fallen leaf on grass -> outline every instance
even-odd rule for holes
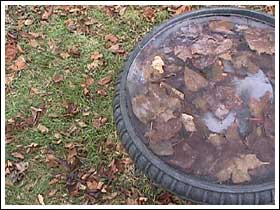
[[[92,61],[97,60],[103,58],[103,56],[100,52],[96,51],[95,52],[91,54],[90,58]]]
[[[45,134],[49,132],[49,129],[43,125],[42,124],[38,124],[37,128],[41,133]]]
[[[55,157],[54,154],[47,154],[46,157],[45,162],[47,163],[48,167],[54,168],[59,166],[58,160],[59,159]]]
[[[66,52],[61,52],[60,55],[61,58],[66,59],[70,57],[70,54]]]
[[[10,42],[10,43],[8,42],[5,46],[5,60],[7,64],[11,63],[13,59],[14,60],[16,57],[17,51],[17,47],[15,42]]]
[[[68,51],[68,52],[72,57],[79,58],[80,56],[80,51],[78,47],[79,46],[75,46],[75,45],[71,47]]]
[[[24,25],[28,26],[32,24],[33,24],[34,21],[30,19],[26,19],[24,22]]]
[[[112,53],[119,54],[124,54],[125,52],[125,50],[121,48],[120,44],[118,43],[116,44],[115,44],[108,48],[108,50],[112,52]]]
[[[66,110],[66,116],[73,116],[79,113],[80,109],[79,108],[75,103],[66,101],[63,101],[63,105],[62,103],[63,106]]]
[[[154,22],[155,18],[155,9],[154,9],[150,7],[145,7],[145,9],[143,11],[143,15],[146,20],[150,22]]]
[[[14,152],[10,154],[12,155],[12,156],[19,159],[23,160],[24,158],[24,157],[21,153],[17,152]]]
[[[22,56],[18,57],[15,61],[14,64],[9,67],[8,69],[15,71],[20,71],[26,68],[26,62],[24,57]]]
[[[39,204],[44,205],[45,205],[43,196],[40,194],[39,193],[37,197]]]
[[[104,85],[105,85],[111,82],[112,81],[112,77],[113,76],[109,75],[103,78],[98,81],[98,84],[103,86]]]
[[[38,47],[39,45],[38,41],[34,39],[30,39],[29,42],[30,46],[34,48]]]
[[[181,6],[175,10],[175,15],[178,15],[186,12],[191,11],[191,6],[188,6],[184,5],[182,6]]]
[[[99,89],[95,91],[97,92],[96,93],[101,96],[108,96],[108,93],[103,89]]]
[[[54,6],[49,6],[47,10],[45,10],[41,18],[43,19],[41,20],[48,20],[48,18],[52,15]]]
[[[94,119],[93,122],[93,127],[97,128],[98,129],[102,127],[108,122],[108,118],[104,117],[99,117],[98,119]]]
[[[113,43],[117,43],[119,39],[118,38],[118,37],[112,34],[109,34],[105,36],[105,40],[108,41],[112,42]]]
[[[48,193],[48,196],[51,197],[52,197],[56,194],[58,190],[56,189],[52,189],[54,190],[50,190]]]
[[[15,77],[15,73],[11,73],[9,74],[5,74],[5,85],[10,86],[12,83]]]

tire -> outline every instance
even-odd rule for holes
[[[260,184],[244,185],[231,185],[216,184],[201,180],[194,176],[185,174],[173,168],[165,163],[158,157],[151,152],[136,134],[131,123],[129,116],[128,100],[126,97],[126,78],[131,65],[137,55],[148,41],[156,34],[165,28],[177,22],[185,19],[203,16],[224,15],[235,15],[245,17],[264,22],[274,27],[274,17],[261,13],[248,10],[232,8],[214,8],[195,11],[178,16],[162,24],[147,35],[143,39],[129,56],[119,77],[116,83],[116,90],[113,103],[114,118],[118,134],[125,148],[134,162],[137,169],[143,171],[145,175],[155,183],[170,192],[184,199],[192,201],[196,203],[205,204],[214,204],[212,205],[223,204],[231,205],[240,204],[248,205],[267,204],[274,204],[275,194],[275,186],[274,181]]]

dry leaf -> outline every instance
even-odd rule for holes
[[[103,86],[104,85],[105,85],[111,82],[112,81],[112,77],[113,76],[109,75],[103,78],[98,81],[98,84]]]
[[[59,73],[55,74],[52,78],[52,79],[54,83],[58,83],[64,80],[64,78],[63,74],[60,74]]]
[[[191,6],[188,6],[184,5],[182,6],[181,6],[175,10],[175,15],[177,15],[187,12],[191,10]]]
[[[32,45],[30,46],[35,48],[39,46],[39,42],[38,44],[37,40],[33,39],[31,39],[30,38],[29,43],[29,44]]]
[[[208,81],[202,76],[198,73],[186,67],[186,69],[184,73],[184,76],[185,84],[189,90],[194,92],[197,91],[202,88],[207,86],[208,85]]]
[[[145,7],[145,9],[143,11],[143,15],[146,20],[150,22],[153,22],[155,18],[155,10],[153,8],[149,7]]]
[[[25,25],[27,26],[31,25],[34,21],[30,19],[26,19],[24,22]]]
[[[58,159],[52,154],[47,154],[46,157],[45,162],[47,163],[48,167],[54,168],[59,166]]]
[[[197,131],[195,124],[193,120],[194,120],[194,117],[190,115],[183,113],[182,112],[181,119],[184,126],[187,131],[192,132]]]
[[[119,39],[118,40],[118,36],[117,38],[116,36],[112,34],[109,34],[105,36],[105,40],[108,41],[112,42],[113,43],[117,43]]]
[[[151,65],[153,69],[154,69],[159,73],[161,74],[164,73],[163,67],[164,65],[164,63],[161,57],[159,56],[155,56],[153,60]]]
[[[265,164],[269,164],[267,162],[263,162],[258,159],[255,154],[243,154],[238,157],[236,157],[230,160],[225,161],[224,168],[217,173],[216,176],[220,182],[223,182],[230,179],[231,178],[233,183],[242,183],[248,181],[252,180],[251,179],[250,175],[248,174],[248,170],[257,168],[258,167]]]
[[[49,129],[43,125],[42,124],[38,124],[37,128],[40,132],[44,134],[49,132]]]
[[[108,96],[108,93],[103,89],[97,89],[96,92],[98,95],[103,96]]]
[[[9,74],[5,74],[5,85],[9,86],[10,85],[11,85],[15,77],[15,73],[11,73]]]
[[[37,197],[39,204],[44,205],[45,205],[43,196],[40,194],[39,193]]]
[[[61,58],[66,59],[70,57],[70,54],[66,52],[61,52],[60,54]]]
[[[119,43],[113,45],[109,48],[107,49],[112,52],[117,54],[121,54],[125,53],[124,49],[121,48]]]
[[[93,122],[93,126],[98,129],[102,127],[108,122],[108,118],[104,117],[99,117],[98,119],[94,119]]]
[[[23,160],[24,158],[24,157],[21,153],[15,152],[14,152],[10,154],[12,155],[12,156],[19,159]]]
[[[80,51],[78,47],[79,46],[75,46],[75,45],[71,47],[68,51],[68,53],[72,56],[76,58],[79,58],[80,56]]]
[[[91,61],[97,60],[103,58],[103,55],[100,53],[96,51],[97,52],[92,53],[90,57]]]
[[[173,148],[172,144],[170,142],[164,141],[165,142],[151,143],[149,145],[150,149],[156,154],[160,156],[168,156],[172,155],[175,151]]]
[[[16,42],[10,42],[12,43],[7,43],[5,46],[5,60],[7,64],[11,63],[13,59],[14,60],[16,57],[17,51],[17,47],[15,43]]]
[[[79,121],[78,124],[81,128],[83,128],[87,127],[87,124],[82,121]]]
[[[15,61],[14,64],[9,67],[8,69],[10,69],[14,71],[20,71],[26,68],[26,62],[23,56],[18,57]]]
[[[220,21],[211,21],[209,24],[209,29],[213,32],[224,33],[229,34],[233,34],[232,30],[234,26],[232,22],[227,21],[223,20],[218,20]]]
[[[48,18],[52,15],[54,6],[50,5],[52,6],[49,6],[48,8],[43,14],[41,18],[43,19],[41,20],[48,20]]]

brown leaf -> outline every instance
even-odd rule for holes
[[[38,44],[37,40],[33,39],[31,39],[30,38],[29,43],[29,44],[32,45],[30,46],[35,48],[39,46],[39,42]]]
[[[29,32],[30,35],[34,38],[35,38],[35,39],[43,36],[43,34],[38,32],[39,33],[33,32]]]
[[[119,46],[121,45],[117,43],[117,44],[112,45],[109,49],[108,47],[108,50],[114,53],[119,54],[124,54],[125,53],[124,49],[123,49]]]
[[[92,53],[90,57],[91,61],[97,60],[103,58],[103,56],[100,52],[96,51],[93,53]]]
[[[176,136],[182,127],[182,123],[180,119],[176,118],[172,118],[166,122],[156,122],[158,121],[153,122],[151,127],[149,131],[147,132],[146,132],[145,136],[149,139],[150,143],[156,143],[160,142],[164,140],[169,140],[173,137]]]
[[[61,58],[66,59],[70,57],[69,53],[65,52],[61,52],[60,54]]]
[[[61,74],[57,73],[53,75],[52,79],[54,83],[58,83],[64,80],[64,78],[63,74]]]
[[[108,122],[108,118],[104,117],[100,116],[102,117],[97,118],[99,119],[94,119],[93,122],[93,126],[98,129],[102,127]]]
[[[112,42],[113,43],[117,43],[119,39],[118,38],[118,37],[112,34],[109,34],[105,36],[105,40],[108,41]]]
[[[164,71],[163,69],[164,63],[161,57],[159,56],[155,56],[153,60],[151,65],[153,69],[157,71],[157,72],[161,74],[165,72]]]
[[[189,58],[192,58],[192,55],[190,47],[182,46],[175,46],[174,51],[174,53],[176,56],[184,61],[185,61]]]
[[[241,183],[252,180],[247,170],[254,169],[260,166],[268,163],[260,161],[256,156],[255,154],[243,154],[228,161],[224,164],[224,168],[217,173],[216,176],[220,182],[222,182],[230,179],[231,178],[233,183]]]
[[[155,19],[155,10],[153,8],[149,7],[145,7],[145,9],[143,11],[143,15],[146,20],[150,22],[153,22]]]
[[[40,194],[39,193],[37,197],[39,204],[44,205],[45,205],[43,196]]]
[[[38,124],[37,129],[38,127],[38,129],[41,133],[45,134],[49,132],[49,129],[43,125],[42,124]]]
[[[79,58],[80,56],[80,51],[78,47],[74,45],[74,46],[71,47],[68,51],[68,53],[72,56],[76,58]]]
[[[48,20],[48,18],[52,15],[54,6],[49,6],[48,8],[43,14],[41,18],[43,19],[41,20]]]
[[[112,81],[112,77],[113,76],[109,75],[103,78],[98,81],[98,84],[103,86],[111,82]]]
[[[202,88],[207,86],[208,85],[208,81],[202,76],[198,73],[186,67],[186,69],[184,73],[184,76],[185,84],[189,90],[195,92]]]
[[[11,85],[15,77],[15,73],[11,73],[9,74],[5,74],[5,85],[9,86],[10,85]]]
[[[24,157],[21,153],[17,152],[14,152],[10,154],[12,155],[12,156],[19,159],[23,160],[24,158]]]
[[[94,83],[94,79],[93,79],[89,77],[85,78],[85,79],[83,83],[81,83],[81,87],[88,88]]]
[[[90,180],[86,182],[86,185],[89,190],[97,190],[98,188],[97,189],[98,185],[98,181],[97,181],[93,179],[94,180]]]
[[[191,11],[191,6],[189,6],[183,5],[185,6],[180,6],[179,8],[175,10],[175,15],[178,15],[186,12]]]
[[[47,154],[46,157],[45,162],[47,163],[48,167],[54,168],[59,166],[58,159],[59,158],[57,158],[52,154]]]
[[[209,29],[213,32],[224,33],[229,34],[233,34],[232,30],[234,26],[232,22],[227,21],[223,20],[218,20],[220,21],[211,21],[209,24]]]
[[[265,53],[271,55],[275,53],[275,48],[274,31],[272,31],[256,28],[250,28],[245,31],[245,38],[251,50],[253,50],[257,51],[258,54]]]
[[[271,92],[267,91],[259,100],[255,98],[254,97],[250,98],[249,104],[249,108],[252,115],[257,118],[262,119],[263,119],[263,111],[267,104],[270,103],[271,97],[272,96]]]
[[[24,25],[28,26],[32,24],[34,21],[30,19],[26,19],[24,22]]]
[[[173,148],[172,144],[169,142],[163,141],[165,142],[151,143],[149,145],[150,149],[157,155],[162,156],[167,156],[171,155],[176,151]]]
[[[191,132],[197,131],[194,121],[194,117],[190,115],[183,113],[182,112],[181,119],[183,124],[186,130],[186,131]]]
[[[7,64],[11,63],[13,59],[14,60],[16,58],[17,50],[17,46],[15,42],[11,42],[9,43],[10,42],[6,43],[5,48],[5,60]]]
[[[14,71],[20,71],[26,68],[26,62],[23,56],[18,57],[15,61],[14,64],[9,67],[8,69],[10,69]]]
[[[53,189],[49,191],[48,194],[49,197],[53,197],[57,192],[59,190],[55,189]]]
[[[97,89],[96,92],[98,95],[102,96],[106,96],[109,94],[103,89]]]
[[[78,107],[75,103],[65,101],[64,100],[63,105],[66,110],[66,114],[70,116],[74,116],[75,115],[80,111]]]
[[[67,28],[70,32],[74,32],[77,28],[77,25],[74,20],[70,19],[69,19],[64,22]]]
[[[31,87],[29,91],[29,93],[31,96],[40,94],[40,92],[38,88],[32,87]]]

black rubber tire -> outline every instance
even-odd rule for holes
[[[156,184],[184,199],[192,201],[196,203],[205,204],[242,204],[246,205],[267,204],[274,204],[275,194],[275,186],[274,182],[270,182],[261,184],[239,186],[235,185],[226,185],[216,184],[204,181],[175,169],[165,163],[158,157],[151,152],[136,134],[131,123],[128,112],[128,103],[126,95],[126,78],[131,65],[136,56],[147,42],[156,34],[165,28],[179,21],[189,18],[194,18],[202,16],[225,15],[245,16],[249,18],[261,21],[274,27],[274,17],[261,13],[244,9],[230,8],[213,8],[209,9],[200,10],[184,14],[171,19],[157,27],[147,35],[143,39],[136,47],[133,52],[129,55],[124,67],[116,83],[116,90],[113,103],[114,117],[118,133],[124,146],[135,163],[136,168],[144,172],[144,174]]]

